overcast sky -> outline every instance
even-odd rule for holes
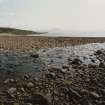
[[[39,29],[37,30],[50,29],[57,28],[66,30],[83,31],[105,31],[105,0],[0,0],[0,26],[8,26],[20,28],[31,29],[35,29],[33,30]]]

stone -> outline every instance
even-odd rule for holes
[[[65,69],[69,69],[69,65],[63,65],[62,68]]]
[[[73,58],[72,64],[78,65],[82,64],[82,61],[80,59],[76,58],[74,60]]]
[[[73,97],[74,96],[78,98],[81,98],[81,95],[75,90],[71,88],[69,90]]]
[[[95,98],[100,98],[100,95],[98,93],[94,92],[90,92],[90,95],[94,97]]]
[[[98,55],[103,54],[103,51],[99,50],[97,50],[95,54],[96,55],[97,55],[100,54]]]
[[[6,84],[11,82],[12,83],[16,81],[13,79],[9,79],[9,78],[5,80],[4,83]]]
[[[88,64],[88,68],[96,68],[97,66],[96,65]]]
[[[105,67],[105,64],[102,62],[100,62],[99,67]]]
[[[16,92],[17,89],[14,87],[12,87],[8,89],[8,92],[10,95]]]
[[[24,80],[25,78],[26,80],[30,78],[31,76],[27,74],[24,76]]]
[[[67,69],[61,69],[62,74],[63,73],[66,73],[67,71]]]
[[[27,85],[28,88],[33,88],[34,86],[35,85],[31,82],[30,81]]]
[[[6,84],[10,82],[10,79],[9,78],[5,80],[4,83]]]
[[[94,63],[95,63],[95,60],[93,59],[90,60]]]
[[[48,73],[47,76],[47,78],[51,79],[55,79],[56,75],[55,73]]]
[[[10,81],[11,83],[15,82],[15,80],[11,78]]]
[[[22,86],[21,91],[24,92],[25,92],[25,90]]]
[[[39,58],[39,54],[31,54],[30,56],[34,58]]]

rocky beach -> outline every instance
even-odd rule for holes
[[[0,0],[0,105],[105,105],[105,14],[103,13],[105,9],[105,0]]]
[[[65,47],[63,46],[60,47],[56,46],[52,48],[48,47],[47,48],[43,47],[44,48],[36,49],[32,48],[31,50],[27,51],[17,51],[17,52],[13,50],[9,51],[5,50],[3,53],[3,49],[0,54],[0,105],[104,105],[105,103],[105,69],[105,43],[92,43],[88,44],[84,44],[72,46],[70,45]]]

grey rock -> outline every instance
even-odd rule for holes
[[[69,90],[72,95],[73,96],[79,98],[81,98],[81,95],[75,90],[71,88]]]
[[[14,81],[16,80],[12,79],[7,78],[4,82],[6,84],[12,82],[10,83],[16,82]]]
[[[78,65],[82,64],[82,61],[80,59],[76,58],[74,60],[73,58],[72,64]]]
[[[94,97],[95,98],[100,98],[100,95],[98,93],[94,92],[90,92],[90,95]]]
[[[8,89],[8,93],[11,95],[16,92],[17,89],[14,87],[12,87]]]
[[[31,82],[30,81],[27,85],[28,88],[33,88],[34,86],[35,85]]]
[[[54,73],[48,73],[47,76],[47,78],[51,79],[55,79],[56,78],[56,74]]]
[[[34,58],[39,58],[39,54],[33,53],[31,53],[30,56]]]
[[[67,71],[67,69],[61,69],[62,74],[63,73],[66,73]]]
[[[6,84],[10,82],[10,79],[9,78],[5,80],[4,83]]]

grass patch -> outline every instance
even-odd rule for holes
[[[5,33],[19,35],[23,35],[36,34],[42,34],[44,33],[32,31],[28,30],[24,30],[13,28],[4,27],[0,27],[0,33]]]

